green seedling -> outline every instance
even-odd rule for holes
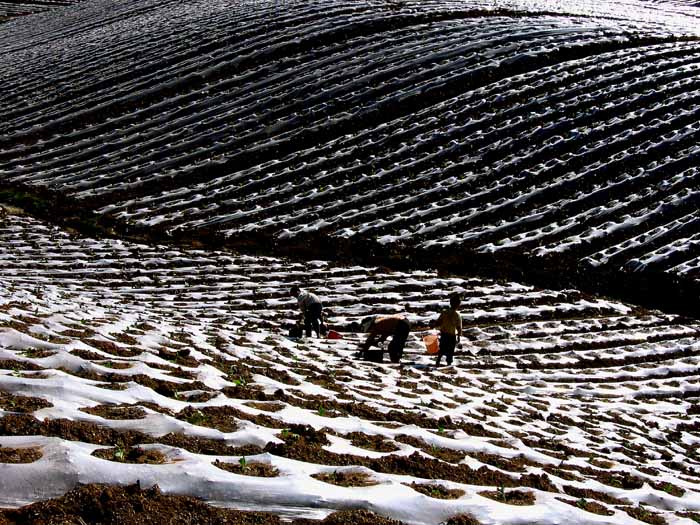
[[[188,423],[195,425],[199,425],[203,423],[207,419],[205,415],[199,410],[195,410],[187,419]]]
[[[319,406],[318,411],[318,415],[322,417],[324,417],[325,413],[325,410],[323,406]]]
[[[585,509],[587,502],[585,498],[580,498],[576,503],[577,507],[582,508],[580,509]]]
[[[286,441],[287,440],[292,440],[297,439],[301,436],[292,432],[288,429],[282,429],[280,433],[281,438]]]
[[[126,456],[126,450],[122,443],[118,443],[115,447],[114,449],[113,456],[115,460],[122,462],[125,460]]]
[[[242,456],[239,460],[239,464],[242,472],[244,472],[247,470],[248,466],[247,460],[246,460],[245,456]]]
[[[501,501],[506,502],[507,500],[507,496],[504,485],[502,484],[498,486],[497,491],[497,498]]]

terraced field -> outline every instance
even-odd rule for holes
[[[685,1],[554,2],[542,0],[262,1],[93,0],[82,2],[0,2],[0,65],[0,523],[187,523],[371,525],[700,524],[700,311],[699,118],[700,5]],[[364,362],[357,358],[359,321],[368,314],[406,314],[413,328],[401,365]],[[464,339],[453,367],[435,368],[420,339],[454,291],[463,296]],[[321,295],[338,340],[287,337],[297,307],[287,292],[297,284]],[[50,221],[30,217],[9,203]]]
[[[584,295],[574,290],[550,291],[514,283],[440,276],[430,272],[406,273],[313,261],[308,263],[77,237],[29,217],[7,215],[0,231],[0,508],[58,496],[82,483],[159,485],[164,493],[193,496],[234,509],[270,512],[249,523],[277,523],[278,517],[320,519],[333,511],[368,509],[380,515],[367,523],[441,523],[540,523],[689,524],[700,518],[698,438],[700,325],[697,321]],[[402,365],[366,363],[353,357],[360,335],[351,331],[353,323],[369,313],[406,312],[414,327]],[[464,295],[465,342],[453,367],[434,369],[420,342],[422,330],[455,290]],[[286,338],[287,324],[296,314],[286,290],[298,283],[320,293],[330,313],[329,325],[345,334],[342,340]],[[19,519],[7,510],[0,519]]]
[[[686,310],[695,312],[700,270],[698,199],[698,76],[700,55],[698,7],[689,2],[454,2],[446,1],[366,2],[187,2],[143,0],[122,2],[97,1],[3,27],[0,43],[0,179],[8,184],[47,187],[130,226],[221,243],[309,250],[318,255],[370,253],[462,266],[514,268],[510,275],[544,274],[539,277],[603,290],[637,300],[672,293],[669,304],[686,303]]]

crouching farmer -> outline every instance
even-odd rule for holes
[[[363,332],[368,332],[368,336],[365,342],[360,346],[360,354],[362,358],[380,362],[384,359],[381,350],[377,352],[377,359],[373,358],[374,351],[370,352],[371,346],[375,344],[379,345],[391,336],[392,338],[388,346],[389,355],[392,363],[399,363],[410,331],[410,324],[402,315],[393,315],[384,317],[371,317],[364,319],[361,326]]]
[[[317,337],[321,337],[322,315],[323,307],[321,301],[315,294],[308,292],[302,292],[298,286],[293,286],[290,290],[290,294],[297,299],[304,325],[306,337],[311,337],[312,333],[312,329],[316,333]]]
[[[452,364],[455,348],[459,344],[462,333],[462,321],[458,310],[461,304],[461,299],[459,295],[455,293],[450,296],[450,308],[443,311],[437,319],[431,323],[431,327],[436,327],[440,330],[439,349],[435,366],[439,366],[443,355],[444,355],[448,366]]]

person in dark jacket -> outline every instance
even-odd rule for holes
[[[392,363],[399,363],[410,331],[410,324],[406,318],[401,315],[392,315],[383,317],[371,317],[364,319],[361,325],[363,331],[369,334],[366,340],[360,347],[360,354],[362,358],[367,359],[370,357],[370,349],[372,345],[381,343],[391,336],[392,338],[388,346],[389,355]],[[380,351],[378,361],[382,361],[382,356]]]
[[[460,341],[462,333],[462,321],[458,310],[461,304],[461,297],[457,293],[450,295],[450,308],[443,311],[437,319],[431,323],[431,327],[436,327],[440,330],[439,349],[435,365],[439,367],[442,356],[445,356],[447,365],[452,365],[455,348]]]
[[[323,313],[323,305],[319,298],[313,293],[303,291],[297,286],[293,286],[290,290],[290,294],[297,299],[300,311],[303,317],[306,336],[311,337],[313,330],[319,338],[322,334],[322,329],[323,323],[322,319]]]

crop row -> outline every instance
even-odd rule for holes
[[[541,290],[515,283],[439,276],[429,271],[405,273],[312,261],[304,264],[282,259],[83,238],[26,217],[5,214],[0,225],[0,461],[7,479],[25,476],[2,492],[3,507],[46,498],[48,481],[57,495],[74,487],[75,480],[106,483],[159,483],[165,490],[240,507],[297,515],[301,501],[318,501],[327,510],[374,506],[382,513],[399,518],[406,503],[422,509],[418,521],[431,524],[457,512],[469,512],[487,523],[520,493],[528,512],[540,512],[539,523],[556,523],[563,511],[583,523],[595,511],[619,523],[679,518],[694,508],[698,492],[696,446],[700,326],[695,321],[586,296],[574,290]],[[349,321],[393,307],[415,321],[402,366],[360,362],[352,357],[360,336],[350,330]],[[452,290],[464,294],[465,335],[454,366],[435,370],[417,338],[420,324],[437,313]],[[343,340],[285,338],[284,321],[294,317],[294,303],[286,293],[291,284],[302,284],[322,295],[330,314],[329,323],[344,335]],[[388,490],[401,494],[401,506],[382,502]],[[283,486],[272,503],[262,495]],[[41,460],[46,469],[26,465]]]
[[[477,3],[467,8],[448,1],[420,3],[291,2],[283,10],[271,4],[238,3],[233,9],[215,2],[203,10],[187,4],[151,0],[140,4],[125,2],[112,13],[99,3],[79,13],[69,9],[44,24],[65,24],[54,41],[22,24],[8,29],[3,49],[0,106],[0,177],[3,182],[45,186],[81,200],[85,206],[133,224],[195,237],[215,230],[233,242],[329,238],[372,240],[429,253],[434,248],[507,257],[513,254],[576,262],[580,267],[671,274],[693,280],[697,275],[697,156],[700,53],[695,25],[677,26],[689,13],[682,4],[668,7],[676,22],[633,2],[612,4],[604,14],[593,4],[570,5],[559,14],[546,10],[496,9]]]

